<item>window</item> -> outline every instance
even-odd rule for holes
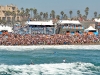
[[[97,27],[100,28],[100,26]]]

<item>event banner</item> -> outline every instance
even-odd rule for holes
[[[54,28],[55,27],[34,27],[32,28],[31,29],[31,33],[40,34],[50,34],[51,35],[55,33]]]

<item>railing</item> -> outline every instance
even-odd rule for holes
[[[84,29],[84,27],[79,27],[67,26],[63,26],[62,29]]]

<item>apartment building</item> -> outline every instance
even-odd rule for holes
[[[7,22],[11,22],[11,21],[15,20],[15,21],[20,21],[21,19],[20,16],[18,15],[18,9],[17,6],[14,5],[13,4],[10,4],[10,5],[5,5],[5,6],[0,5],[0,20],[2,20]],[[12,13],[12,14],[9,15],[7,15],[7,12],[9,12]],[[13,13],[15,13],[15,16],[13,15]],[[13,12],[13,13],[12,13]],[[14,19],[15,18],[15,19]]]

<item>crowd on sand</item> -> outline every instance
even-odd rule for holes
[[[98,44],[96,43],[100,44],[100,35],[96,36],[93,34],[91,35],[87,33],[83,33],[83,34],[76,33],[72,35],[73,34],[62,34],[48,35],[41,34],[37,35],[34,35],[34,36],[30,34],[20,35],[22,34],[7,33],[9,34],[0,34],[0,45],[5,45],[9,46],[10,44],[10,46],[17,45],[25,45],[23,46],[32,45],[68,45],[83,44]]]

